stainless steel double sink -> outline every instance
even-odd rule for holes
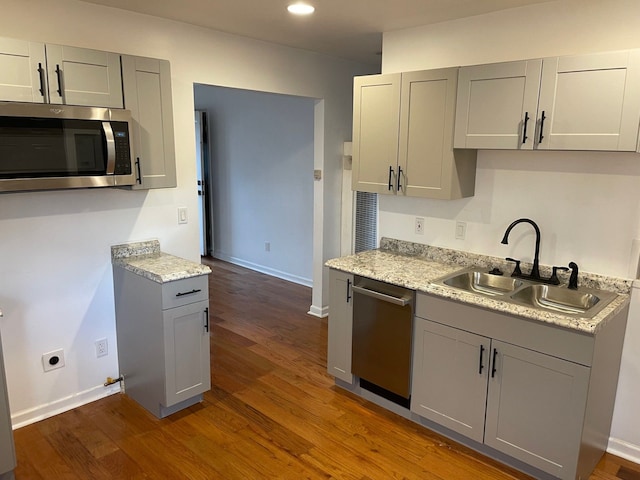
[[[616,293],[603,290],[598,290],[580,287],[576,290],[572,290],[563,285],[557,286],[540,283],[530,280],[513,277],[496,275],[473,269],[461,270],[435,281],[434,283],[516,304],[577,318],[592,318],[618,296]]]

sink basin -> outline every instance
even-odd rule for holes
[[[507,294],[512,292],[519,288],[524,283],[520,280],[512,277],[506,277],[475,271],[467,271],[450,277],[443,281],[444,284],[452,287],[471,292],[480,293],[494,296]]]
[[[530,306],[554,311],[559,313],[584,317],[592,317],[615,298],[616,294],[612,292],[602,291],[593,292],[585,289],[575,290],[571,290],[561,287],[546,285],[540,285],[536,284],[527,286],[512,294],[510,298],[518,303]]]
[[[473,269],[460,271],[435,281],[435,283],[468,292],[494,298],[498,300],[577,318],[592,318],[618,296],[616,293],[602,290],[598,290],[581,287],[577,290],[572,290],[562,286],[555,286],[538,283],[528,279],[523,280],[518,278],[495,275]]]

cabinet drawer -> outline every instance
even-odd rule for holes
[[[162,309],[164,310],[204,300],[208,300],[208,275],[199,275],[201,276],[192,277],[171,282],[166,283],[162,285]]]

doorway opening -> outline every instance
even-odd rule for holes
[[[201,250],[204,254],[307,286],[313,286],[314,270],[314,159],[315,111],[316,99],[206,85],[194,85],[194,103],[196,110],[196,122],[200,121],[199,136],[197,140],[198,187],[201,201]]]

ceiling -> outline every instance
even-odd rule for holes
[[[175,20],[234,34],[353,60],[372,65],[379,65],[382,46],[382,32],[407,28],[477,15],[531,4],[542,3],[550,0],[306,0],[316,7],[316,13],[308,17],[294,17],[287,12],[286,7],[295,0],[85,0],[87,2]]]

